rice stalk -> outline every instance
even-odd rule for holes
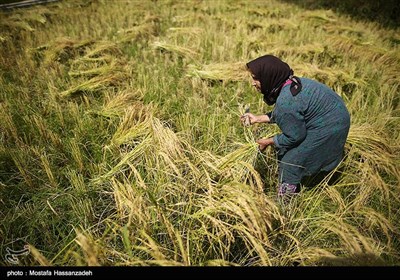
[[[131,27],[133,28],[119,30],[117,33],[117,41],[120,43],[133,42],[138,40],[139,39],[144,38],[148,38],[157,35],[158,31],[158,29],[156,25],[152,22],[147,22],[149,23],[144,23],[137,26]]]
[[[339,51],[347,53],[350,56],[356,59],[367,61],[370,63],[373,61],[374,65],[385,66],[385,70],[382,76],[383,81],[387,82],[396,83],[396,74],[400,68],[398,66],[400,57],[398,51],[388,49],[380,46],[371,42],[361,42],[358,40],[347,36],[339,35],[337,36],[331,36],[328,40],[329,43],[335,51]]]
[[[16,150],[13,150],[9,152],[12,159],[14,163],[21,175],[25,182],[28,186],[33,188],[35,185],[33,182],[33,180],[32,176],[29,171],[30,171],[30,169],[28,163],[25,159],[26,159],[26,154]]]
[[[12,138],[14,142],[15,141],[19,141],[20,137],[19,138],[17,127],[14,122],[9,107],[6,103],[1,102],[0,105],[0,126],[1,130],[0,132],[2,136],[3,139],[10,138]]]
[[[77,167],[80,172],[83,172],[85,167],[85,163],[84,163],[81,149],[78,144],[76,139],[72,138],[67,144],[67,146]]]
[[[36,247],[30,244],[29,243],[29,248],[30,252],[32,255],[35,261],[36,261],[42,266],[52,266],[52,262],[47,259]]]
[[[202,79],[208,80],[229,81],[242,81],[248,79],[249,75],[245,67],[245,64],[241,62],[234,63],[230,63],[224,64],[220,63],[218,64],[214,64],[204,65],[200,67],[195,65],[189,65],[186,76],[191,77],[198,77]]]
[[[374,166],[374,169],[381,169],[386,171],[387,173],[392,174],[397,178],[400,178],[399,170],[395,163],[395,155],[393,151],[392,145],[389,144],[387,138],[382,133],[378,133],[375,129],[368,124],[364,124],[360,125],[353,124],[350,128],[349,134],[346,143],[357,153],[364,159],[370,162],[371,166]]]
[[[108,55],[115,57],[119,57],[123,55],[123,53],[120,48],[117,44],[111,41],[96,41],[90,49],[86,50],[86,51],[85,55],[81,58],[85,59],[105,57]]]
[[[279,218],[276,207],[273,202],[259,195],[246,185],[242,185],[235,183],[227,183],[215,189],[213,195],[200,198],[201,205],[204,205],[200,211],[194,213],[192,217],[201,222],[209,240],[210,244],[215,244],[221,253],[229,251],[234,241],[234,236],[243,240],[250,252],[256,250],[261,263],[271,265],[271,260],[267,249],[271,246],[268,235],[268,229],[272,229],[272,221]],[[214,236],[209,232],[208,226],[220,230],[219,238],[216,241]]]
[[[295,259],[300,260],[300,265],[308,266],[312,266],[316,264],[318,265],[322,265],[325,263],[338,263],[339,258],[328,250],[323,248],[309,246],[309,247],[302,248],[301,252],[295,253],[292,254],[292,258]]]
[[[94,184],[95,183],[102,182],[102,181],[110,178],[116,174],[122,172],[126,169],[130,170],[130,164],[134,164],[138,162],[145,153],[151,146],[152,141],[150,137],[145,137],[141,142],[136,145],[135,146],[132,150],[123,155],[119,162],[115,165],[106,173],[97,178],[93,179]]]
[[[333,88],[336,84],[351,84],[357,86],[366,86],[366,81],[362,79],[355,77],[352,73],[348,73],[342,70],[330,68],[331,67],[320,67],[319,65],[307,63],[303,63],[295,66],[293,68],[295,72],[302,76],[313,78],[327,84]]]
[[[44,24],[47,22],[46,18],[44,14],[48,12],[48,10],[44,11],[45,10],[41,10],[41,11],[33,13],[25,13],[24,16],[24,20],[28,21],[29,22]]]
[[[375,242],[370,237],[364,236],[354,227],[350,225],[341,219],[336,217],[332,217],[332,220],[326,222],[321,225],[339,237],[342,247],[338,254],[344,253],[349,256],[348,261],[347,261],[349,265],[354,265],[361,264],[366,265],[368,264],[373,265],[377,263],[383,264],[383,261],[380,256],[383,252],[383,247]]]
[[[395,195],[389,184],[386,184],[382,179],[378,172],[368,163],[359,165],[361,175],[359,173],[360,181],[358,190],[355,194],[355,196],[350,206],[353,208],[358,209],[362,207],[370,204],[372,199],[374,199],[378,191],[381,195],[379,198],[382,202],[387,199],[389,199],[387,203],[390,208],[391,202],[390,197]]]
[[[319,24],[324,23],[322,24],[330,23],[334,23],[338,21],[332,11],[325,11],[317,10],[315,11],[307,11],[301,15],[301,17],[307,20],[309,20],[316,23],[317,24]]]
[[[156,41],[151,44],[151,46],[155,49],[157,49],[171,53],[176,53],[178,56],[188,58],[190,59],[194,59],[198,56],[198,52],[192,49],[174,44],[168,43],[161,41]]]
[[[48,159],[46,154],[44,153],[40,153],[40,159],[43,167],[46,173],[52,187],[55,188],[59,185],[57,183],[56,181],[53,173],[51,169],[51,166]]]
[[[325,28],[323,29],[330,33],[346,34],[350,34],[355,35],[358,37],[363,37],[361,36],[365,35],[365,30],[363,30],[354,26],[340,25],[339,25],[336,23],[332,25],[326,25],[322,28]]]
[[[122,91],[124,92],[119,92],[115,94],[106,93],[103,105],[98,109],[89,110],[87,113],[90,114],[94,114],[108,118],[120,117],[124,116],[126,110],[131,110],[128,108],[135,108],[135,111],[139,111],[143,107],[145,107],[143,103],[141,102],[142,98],[142,93],[137,91],[133,92],[129,91]]]
[[[154,264],[162,266],[178,266],[182,265],[178,262],[170,260],[165,255],[167,252],[164,253],[163,251],[169,251],[165,248],[144,231],[141,231],[139,239],[143,245],[142,246],[138,246],[135,248],[142,250],[150,255],[153,259],[154,260],[147,260],[146,263],[149,264]]]
[[[68,75],[73,78],[78,77],[82,77],[82,76],[90,78],[93,77],[106,74],[106,73],[110,73],[114,71],[118,71],[119,69],[118,65],[113,61],[112,61],[108,64],[103,66],[99,66],[94,68],[84,69],[73,69],[68,72]]]
[[[55,62],[59,62],[63,63],[79,55],[79,53],[87,47],[94,44],[94,40],[84,40],[80,41],[65,37],[61,37],[56,39],[53,43],[47,46],[43,46],[40,48],[45,49],[43,61],[44,65],[49,65]]]
[[[188,34],[193,35],[191,34],[199,35],[205,31],[201,28],[197,27],[171,27],[166,30],[172,33],[184,34]]]
[[[10,17],[5,21],[3,21],[1,22],[2,30],[4,27],[4,30],[16,31],[20,31],[21,30],[31,32],[35,31],[35,29],[31,26],[29,22],[24,19],[21,15],[14,15]]]
[[[113,62],[115,62],[115,56],[110,54],[105,53],[107,54],[102,54],[94,56],[94,57],[86,55],[81,57],[76,58],[73,62],[72,60],[71,67],[74,68],[78,68],[89,69],[93,67],[93,66],[102,65],[107,65]]]
[[[111,140],[112,145],[117,146],[121,146],[122,144],[131,142],[134,143],[134,140],[139,140],[148,137],[150,133],[150,129],[152,118],[146,107],[138,106],[131,106],[126,112]]]
[[[54,132],[49,128],[45,120],[39,115],[32,115],[28,121],[28,122],[32,124],[33,127],[36,127],[36,131],[38,131],[40,136],[42,140],[52,144],[53,145],[57,147],[60,147],[62,142],[61,138]]]
[[[249,144],[245,144],[240,147],[240,146],[232,152],[221,158],[217,161],[217,166],[216,168],[222,172],[225,170],[233,171],[231,170],[236,168],[234,167],[238,167],[240,166],[240,162],[249,163],[251,167],[254,163],[257,156],[257,152],[256,145],[251,143]],[[239,174],[244,175],[245,169],[240,168],[238,169],[243,171],[241,173],[239,170]]]
[[[120,83],[126,78],[126,74],[122,72],[114,72],[103,75],[96,76],[85,81],[66,90],[59,93],[60,97],[65,98],[71,97],[75,95],[80,93],[91,92],[97,92],[105,89],[109,87],[118,85]]]
[[[279,42],[274,43],[267,46],[265,46],[269,48],[269,52],[279,57],[289,57],[293,56],[300,57],[303,59],[311,59],[316,58],[322,56],[326,51],[327,53],[327,48],[325,44],[321,44],[320,42],[315,42],[298,46],[280,46]]]
[[[119,181],[115,178],[111,179],[111,186],[116,204],[116,210],[120,219],[127,219],[127,226],[135,225],[139,228],[145,229],[149,229],[153,210],[152,209],[150,204],[145,195],[147,191],[147,187],[141,175],[133,165],[131,167],[133,176],[129,179],[124,179],[123,181]],[[134,184],[129,181],[136,181]]]
[[[99,249],[95,242],[94,242],[90,236],[87,236],[80,231],[81,230],[76,230],[76,237],[75,242],[80,246],[83,251],[85,259],[86,265],[91,266],[97,266],[101,265],[98,260],[99,252],[98,254]]]
[[[355,211],[354,215],[359,215],[363,217],[363,222],[367,230],[367,232],[371,233],[371,237],[377,237],[373,235],[383,234],[387,240],[387,246],[389,249],[393,241],[392,237],[397,234],[399,230],[389,221],[390,217],[385,217],[384,214],[379,212],[372,208],[368,207],[363,207]]]
[[[336,207],[335,213],[343,213],[347,210],[348,206],[340,191],[340,188],[336,186],[329,186],[331,187],[327,187],[323,188],[323,195],[327,195],[326,196],[332,204]],[[336,170],[331,171],[332,175],[335,172],[339,172],[337,166]],[[327,180],[331,179],[330,178],[329,176],[326,180]]]
[[[87,186],[85,183],[83,175],[80,173],[79,173],[72,169],[68,169],[65,174],[72,187],[73,187],[76,194],[78,195],[82,195],[86,193],[87,191]]]

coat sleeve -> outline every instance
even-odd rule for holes
[[[303,113],[301,109],[301,106],[292,99],[288,100],[285,100],[276,105],[274,115],[274,119],[276,123],[279,127],[283,133],[277,135],[273,137],[274,143],[277,148],[281,148],[290,149],[297,146],[305,139],[307,134],[306,125]]]
[[[272,123],[270,124],[275,123],[275,120],[273,118],[273,112],[271,111],[269,112],[268,112],[265,114],[269,117],[270,121],[269,123]]]

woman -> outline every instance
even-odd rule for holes
[[[328,172],[334,169],[342,160],[344,148],[350,126],[350,115],[341,97],[326,85],[310,79],[293,76],[293,70],[284,62],[272,55],[265,55],[247,63],[247,67],[253,77],[253,85],[263,96],[264,101],[269,105],[276,104],[272,112],[264,115],[254,115],[246,112],[241,118],[242,123],[247,120],[250,124],[259,123],[276,123],[280,129],[282,133],[270,138],[256,140],[262,152],[268,145],[274,145],[278,149],[279,175],[279,184],[278,195],[282,196],[288,194],[298,193],[300,189],[300,184],[304,178],[323,172]]]

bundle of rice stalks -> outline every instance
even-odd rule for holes
[[[112,138],[110,145],[108,146],[108,150],[112,151],[119,150],[119,162],[112,167],[109,171],[95,180],[95,182],[102,182],[103,180],[112,178],[121,174],[130,174],[133,176],[135,171],[131,166],[141,166],[148,171],[147,177],[152,176],[156,178],[161,178],[165,176],[164,172],[170,175],[174,173],[173,177],[182,176],[181,165],[178,163],[185,160],[184,149],[185,142],[178,139],[175,133],[168,128],[159,120],[155,118],[148,112],[149,108],[139,105],[131,106],[126,112],[124,117]],[[157,175],[153,172],[159,172]]]
[[[177,15],[172,18],[172,22],[178,25],[189,25],[193,23],[193,21],[197,22],[195,21],[203,22],[206,20],[206,16],[201,13],[196,13],[194,14],[188,13],[184,15]]]
[[[264,25],[259,23],[260,22],[248,22],[247,24],[247,28],[251,31],[258,29],[263,29],[265,26]]]
[[[103,176],[103,179],[112,177],[133,164],[143,163],[147,162],[148,166],[164,164],[160,168],[171,167],[175,175],[181,174],[189,166],[193,166],[203,165],[202,169],[207,170],[207,177],[213,177],[231,180],[235,178],[238,180],[245,180],[252,177],[257,188],[261,188],[262,184],[252,166],[257,154],[256,144],[252,143],[239,146],[235,151],[221,158],[205,152],[198,152],[189,145],[183,139],[179,139],[173,131],[166,127],[157,119],[151,116],[145,106],[139,107],[135,106],[129,108],[114,135],[112,138],[110,148],[115,149],[116,148],[120,149],[122,158],[119,163]],[[195,160],[191,164],[191,159]]]
[[[59,96],[67,97],[79,92],[94,92],[108,87],[117,85],[125,79],[128,71],[121,59],[122,52],[113,42],[93,42],[92,46],[80,51],[79,57],[75,58],[70,64],[70,70],[68,73],[71,79],[73,85],[69,89],[62,92]]]
[[[334,215],[332,215],[331,220],[324,221],[320,227],[324,228],[335,235],[340,243],[340,252],[337,253],[338,257],[334,259],[335,262],[344,265],[382,265],[384,261],[381,256],[385,249],[381,244],[370,237],[365,235],[355,227],[349,224],[341,218]],[[342,258],[341,255],[347,256]]]
[[[263,18],[280,18],[280,19],[286,14],[284,13],[283,13],[281,9],[277,8],[274,7],[273,9],[272,7],[268,9],[263,9],[249,8],[247,11],[248,14]],[[256,4],[257,4],[257,2],[253,3]]]
[[[17,15],[15,15],[15,19],[20,20],[22,19],[28,22],[35,23],[45,24],[47,20],[46,19],[46,14],[49,14],[50,12],[49,10],[45,9],[40,9],[42,10],[37,10],[33,12],[34,11],[24,13],[23,18],[22,18]],[[14,17],[13,15],[12,19]]]
[[[126,73],[121,71],[119,72],[108,73],[103,75],[99,75],[92,78],[70,88],[60,93],[60,97],[71,97],[72,95],[87,92],[94,92],[108,88],[106,87],[114,86],[118,85],[126,79]]]
[[[198,77],[202,79],[208,80],[227,81],[242,81],[248,79],[249,75],[246,68],[245,63],[241,62],[237,62],[235,63],[229,63],[221,64],[223,63],[216,64],[212,64],[200,66],[196,65],[189,65],[186,76],[191,77]]]
[[[277,264],[274,245],[271,241],[274,235],[275,225],[282,222],[282,218],[276,205],[273,201],[268,198],[261,192],[256,191],[247,185],[238,183],[234,181],[228,182],[220,186],[213,187],[210,195],[198,197],[196,201],[200,209],[189,216],[192,223],[199,224],[199,229],[192,232],[195,236],[203,233],[203,239],[218,257],[222,255],[223,259],[228,259],[230,256],[225,254],[233,251],[237,254],[249,254],[238,260],[240,265],[273,265]],[[204,250],[198,248],[199,253]],[[236,248],[237,242],[241,245]]]
[[[121,56],[123,53],[117,44],[113,42],[107,41],[96,41],[91,48],[86,50],[85,54],[82,59],[96,58],[103,57],[101,56],[108,55],[117,56]]]
[[[1,23],[1,28],[5,30],[10,30],[18,31],[22,30],[24,31],[33,32],[35,29],[28,23],[30,22],[25,21],[19,17],[13,17],[15,18],[11,18],[6,21]]]
[[[389,144],[386,137],[381,133],[379,133],[371,126],[366,124],[360,125],[353,124],[350,129],[349,135],[346,143],[347,155],[344,166],[347,170],[346,173],[353,174],[347,179],[352,179],[361,188],[352,189],[352,207],[356,209],[366,206],[374,201],[386,206],[390,209],[392,205],[399,202],[398,194],[399,192],[398,185],[400,181],[400,172],[395,151],[398,147]]]
[[[83,53],[84,53],[85,48],[89,46],[94,44],[94,40],[87,40],[79,41],[68,38],[58,38],[52,45],[42,46],[36,49],[39,51],[45,50],[44,57],[43,61],[45,65],[49,65],[54,62],[58,62],[63,64],[76,57]]]
[[[97,110],[92,110],[88,111],[89,114],[93,114],[105,117],[107,118],[122,117],[127,109],[133,105],[138,111],[144,106],[141,101],[143,96],[140,91],[133,92],[127,91],[125,92],[119,92],[116,94],[110,94],[106,96],[103,106]]]
[[[117,41],[121,43],[130,42],[135,41],[142,38],[149,38],[149,37],[157,35],[158,31],[158,29],[154,22],[147,22],[149,23],[144,23],[140,25],[132,27],[133,28],[120,30],[117,33]]]
[[[87,48],[84,53],[84,55],[80,56],[72,61],[70,66],[70,70],[68,74],[71,76],[94,76],[114,71],[120,70],[121,63],[118,58],[122,55],[122,51],[118,47],[117,45],[111,42],[96,42],[91,49]]]
[[[171,27],[167,29],[168,35],[173,34],[194,35],[198,36],[204,33],[204,29],[196,27]]]
[[[258,173],[254,169],[254,164],[258,154],[258,144],[252,143],[246,143],[248,144],[243,144],[238,147],[232,152],[220,158],[216,158],[215,162],[219,175],[217,175],[221,178],[233,178],[240,182],[244,181],[251,185],[252,187],[258,189],[261,193],[263,189],[263,185],[260,178]]]
[[[336,23],[334,24],[329,25],[325,25],[324,24],[323,29],[329,33],[338,34],[347,34],[358,37],[358,38],[362,37],[365,33],[365,30],[352,26],[346,26],[348,25],[343,26],[339,25]]]
[[[245,246],[236,248],[243,253],[250,251],[254,258],[249,257],[243,260],[265,265],[274,263],[270,251],[272,246],[269,240],[273,226],[273,222],[281,219],[278,207],[262,193],[262,183],[258,174],[247,161],[254,157],[255,146],[243,145],[234,152],[222,158],[205,151],[198,151],[177,137],[175,133],[144,109],[132,108],[126,114],[113,137],[110,148],[118,150],[118,160],[105,172],[95,179],[94,183],[101,183],[114,198],[117,216],[114,221],[121,226],[127,223],[129,230],[122,230],[126,250],[133,254],[128,258],[133,262],[138,261],[134,255],[152,252],[152,263],[194,264],[201,262],[204,256],[215,258],[227,259],[233,247],[239,239]]]
[[[357,38],[353,38],[343,35],[333,35],[328,37],[327,43],[339,52],[345,53],[355,58],[368,60],[368,62],[378,62],[394,67],[398,65],[399,59],[398,52],[390,51],[383,47],[378,46],[374,43],[370,41],[363,41]],[[390,60],[385,63],[384,61],[388,59]]]
[[[138,141],[142,141],[144,136],[145,137],[149,135],[151,126],[152,117],[151,113],[151,109],[143,106],[131,106],[125,113],[120,123],[111,140],[111,146],[115,147],[119,147],[123,145],[127,145],[131,146]]]
[[[173,44],[171,44],[164,42],[158,41],[156,41],[152,43],[152,48],[157,49],[171,53],[174,53],[181,57],[185,57],[191,59],[193,59],[198,56],[198,52],[189,48],[184,47]]]
[[[393,174],[400,182],[400,171],[396,163],[396,155],[394,152],[394,148],[399,148],[389,144],[388,141],[389,138],[379,133],[371,126],[367,124],[357,125],[353,124],[350,129],[346,144],[346,145],[350,146],[350,150],[361,157],[361,163],[369,164],[377,170],[384,170],[388,174]]]
[[[294,72],[301,76],[313,78],[327,84],[331,87],[335,87],[337,85],[341,86],[347,85],[364,86],[366,85],[366,81],[360,78],[354,77],[355,73],[349,73],[342,70],[329,67],[319,67],[318,65],[309,63],[296,64],[298,65],[293,66]]]
[[[272,33],[276,33],[284,31],[297,30],[299,29],[299,24],[292,19],[279,18],[279,20],[270,20],[267,22],[261,21],[251,22],[247,22],[247,29],[252,32],[253,32],[258,35],[268,33],[268,34]]]
[[[32,32],[35,30],[33,26],[36,24],[45,24],[47,21],[46,16],[52,13],[48,9],[44,8],[39,9],[35,9],[35,11],[31,10],[26,11],[22,14],[18,13],[14,13],[9,16],[4,16],[4,19],[0,21],[0,26],[2,30],[6,30],[13,33],[22,30]]]
[[[325,52],[327,52],[327,48],[326,45],[323,45],[319,43],[306,44],[298,46],[293,47],[289,46],[277,46],[279,43],[278,44],[274,43],[273,46],[276,46],[276,47],[269,50],[269,52],[274,54],[279,57],[295,56],[296,57],[298,56],[309,61],[313,59],[314,57],[318,57],[320,56]]]
[[[308,20],[318,25],[322,24],[331,23],[335,23],[337,20],[333,12],[324,10],[323,11],[319,10],[314,10],[316,11],[308,11],[304,12],[301,16],[301,18]]]
[[[349,135],[346,143],[350,148],[350,152],[354,153],[360,157],[359,165],[369,165],[376,171],[380,170],[385,171],[386,174],[391,174],[398,181],[400,181],[400,170],[397,164],[397,154],[394,152],[399,148],[397,146],[389,144],[386,136],[379,132],[371,126],[366,124],[360,125],[355,125],[355,124],[350,127]]]
[[[90,77],[101,75],[112,71],[115,71],[117,68],[115,64],[116,63],[111,63],[111,65],[107,65],[91,69],[87,70],[80,70],[78,69],[67,72],[70,77],[77,77],[81,76]]]
[[[230,168],[236,164],[238,162],[242,161],[248,163],[253,164],[257,155],[258,150],[257,148],[257,144],[253,143],[247,143],[245,144],[237,143],[237,148],[232,152],[228,154],[223,157],[216,160],[217,166],[218,169],[223,170],[226,168]]]

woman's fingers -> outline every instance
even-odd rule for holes
[[[256,143],[259,144],[259,149],[260,151],[264,151],[267,146],[264,142],[263,139],[256,140]]]
[[[243,125],[248,126],[249,126],[255,123],[257,118],[256,117],[256,116],[251,113],[247,113],[243,114],[240,118],[243,124]]]
[[[260,139],[256,140],[256,143],[259,144],[259,149],[260,151],[264,151],[268,146],[272,144],[270,140],[269,142],[270,139]]]
[[[251,119],[250,113],[246,113],[240,117],[241,121],[244,126],[250,126],[252,124]]]

